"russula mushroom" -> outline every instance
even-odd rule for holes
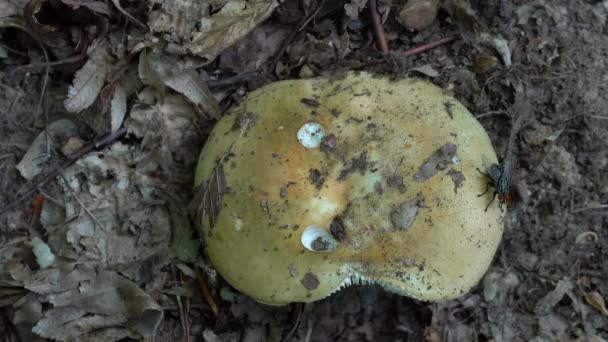
[[[459,297],[476,284],[488,268],[501,238],[503,214],[497,204],[484,211],[491,195],[478,196],[486,188],[487,179],[475,169],[485,170],[489,164],[496,163],[496,156],[486,132],[462,104],[429,82],[413,79],[393,80],[364,73],[349,73],[340,77],[276,82],[256,90],[217,123],[201,153],[194,183],[198,186],[199,223],[210,260],[222,276],[234,287],[258,301],[269,304],[316,301],[352,283],[376,283],[391,291],[422,300],[436,301]]]

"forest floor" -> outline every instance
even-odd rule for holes
[[[101,341],[128,339],[159,341],[575,341],[600,342],[608,339],[608,207],[608,1],[578,0],[444,1],[420,30],[407,30],[398,20],[402,3],[378,1],[382,27],[374,26],[367,0],[284,1],[122,1],[123,8],[115,7],[120,1],[0,0],[0,211],[0,341],[72,340]],[[218,117],[252,90],[277,80],[329,75],[348,69],[429,80],[459,99],[486,128],[500,158],[506,155],[510,140],[516,161],[513,206],[508,209],[503,239],[489,272],[471,292],[455,300],[439,303],[422,302],[392,294],[376,286],[352,286],[318,302],[275,307],[258,304],[227,285],[201,257],[183,208],[190,199],[195,165],[202,145]],[[385,34],[388,53],[382,53],[378,32]],[[422,52],[410,49],[440,41]],[[424,13],[415,13],[410,19],[421,19]]]

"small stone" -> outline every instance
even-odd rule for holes
[[[431,25],[435,19],[438,10],[439,0],[409,0],[401,9],[398,20],[400,24],[409,30],[413,30],[419,31],[424,29]]]

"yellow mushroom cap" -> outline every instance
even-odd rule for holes
[[[479,197],[489,181],[475,169],[484,170],[497,159],[485,130],[459,102],[428,82],[414,79],[393,80],[364,73],[350,73],[340,78],[324,78],[276,82],[255,91],[216,124],[200,156],[194,184],[216,195],[221,192],[221,202],[207,199],[198,207],[207,214],[201,226],[209,258],[221,275],[234,287],[258,301],[269,304],[283,304],[318,300],[353,282],[377,282],[389,290],[422,300],[437,301],[458,297],[475,285],[487,270],[502,236],[502,211],[494,204],[484,211],[493,191]]]

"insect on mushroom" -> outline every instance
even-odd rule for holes
[[[490,180],[486,183],[486,188],[484,192],[478,195],[479,198],[488,192],[490,186],[494,188],[495,190],[491,200],[484,210],[487,211],[489,207],[494,201],[497,196],[502,210],[502,204],[506,203],[508,208],[512,202],[512,196],[510,192],[512,178],[514,169],[513,170],[514,164],[512,158],[508,158],[500,165],[496,164],[492,164],[488,170],[487,174],[478,169],[476,169]]]

